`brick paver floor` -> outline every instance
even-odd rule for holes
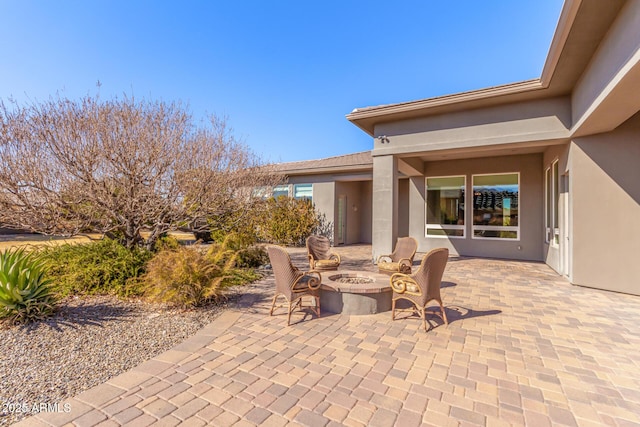
[[[82,426],[151,425],[283,426],[288,425],[329,426],[511,425],[552,426],[640,425],[640,297],[573,286],[543,264],[471,258],[451,258],[445,272],[442,293],[450,324],[446,327],[434,316],[431,330],[425,332],[418,317],[402,318],[392,322],[389,313],[363,316],[347,316],[325,313],[318,319],[309,313],[295,312],[290,327],[286,327],[286,315],[267,316],[274,285],[271,276],[252,287],[236,309],[231,309],[182,344],[124,374],[68,400],[71,412],[41,413],[19,422],[19,426],[72,425]],[[348,268],[370,268],[370,246],[337,247]],[[291,249],[295,262],[304,268],[304,250]]]

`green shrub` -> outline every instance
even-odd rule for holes
[[[245,247],[245,241],[242,235],[233,233],[225,237],[221,243],[216,243],[212,244],[206,255],[209,260],[223,269],[226,273],[221,283],[222,287],[241,285],[255,281],[261,277],[252,267],[247,265],[241,258],[250,248]],[[255,251],[254,256],[261,256],[257,253],[262,250],[266,259],[268,259],[268,253],[262,248]]]
[[[263,277],[261,274],[252,269],[234,269],[232,273],[227,276],[223,281],[223,287],[239,286],[248,284],[257,280]]]
[[[123,297],[140,295],[142,290],[135,279],[144,272],[145,265],[152,255],[149,251],[136,247],[131,250],[114,240],[105,239],[100,241],[79,245],[65,245],[43,249],[42,254],[48,266],[48,276],[52,281],[57,293],[62,296],[71,295],[111,294]]]
[[[231,211],[218,215],[209,219],[208,224],[211,230],[210,234],[213,241],[221,243],[227,238],[227,236],[233,234],[236,240],[241,243],[244,248],[256,243],[259,237],[258,232],[260,219],[264,217],[263,213],[266,206],[266,202],[254,203],[249,212]]]
[[[241,249],[237,252],[236,266],[240,268],[256,268],[269,263],[268,254],[264,246],[259,245],[256,245]]]
[[[45,277],[46,270],[43,260],[35,253],[25,253],[23,249],[14,250],[6,250],[0,254],[0,317],[14,324],[27,322],[44,318],[53,313],[56,302],[50,286],[50,280]]]
[[[312,202],[307,199],[295,199],[284,196],[279,196],[281,197],[269,199],[267,211],[260,228],[261,235],[261,239],[268,242],[286,245],[303,245],[306,238],[320,225],[320,220]]]
[[[180,247],[180,243],[178,239],[172,236],[168,235],[163,235],[156,241],[154,250],[157,252],[164,250],[174,250]]]
[[[317,212],[311,200],[307,199],[296,199],[285,196],[254,202],[249,211],[232,211],[221,214],[207,220],[212,240],[216,242],[221,242],[232,234],[241,245],[240,249],[249,247],[260,241],[285,245],[303,245],[307,237],[311,234],[320,234],[332,238],[333,232],[333,226],[331,222],[327,221],[326,216]]]

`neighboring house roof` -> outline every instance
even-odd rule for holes
[[[328,173],[344,172],[363,171],[372,170],[373,166],[371,151],[365,151],[351,154],[320,159],[285,163],[274,164],[275,171],[289,176]]]
[[[626,0],[566,0],[550,48],[541,77],[537,79],[466,92],[414,101],[360,108],[355,109],[347,115],[347,119],[373,137],[375,124],[469,109],[549,97],[567,95],[571,92],[607,31]]]

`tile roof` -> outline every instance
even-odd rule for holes
[[[371,151],[367,151],[321,159],[273,164],[277,172],[293,175],[316,173],[333,172],[359,170],[369,170],[373,168],[373,163]]]

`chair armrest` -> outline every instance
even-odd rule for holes
[[[383,261],[383,258],[387,258],[389,260],[386,262],[392,262],[392,259],[390,254],[388,255],[380,255],[377,261],[376,260],[376,264],[381,263],[379,262]]]
[[[310,290],[316,290],[320,288],[322,279],[320,272],[315,270],[310,270],[306,272],[301,272],[300,276],[294,281],[291,287],[293,289],[303,277],[308,276],[309,278],[307,282],[307,286],[308,286]]]
[[[334,258],[338,264],[341,262],[341,259],[339,254],[335,253],[330,253],[330,255],[329,259],[330,259]]]
[[[398,261],[399,266],[400,265],[406,265],[410,267],[412,267],[412,260],[408,258],[403,258]]]
[[[311,268],[314,268],[315,266],[315,260],[312,254],[308,254],[307,257],[309,261]]]
[[[390,284],[394,292],[400,294],[418,295],[422,295],[420,287],[416,281],[410,276],[406,274],[402,273],[394,273],[390,278]],[[417,291],[413,291],[414,288]]]

